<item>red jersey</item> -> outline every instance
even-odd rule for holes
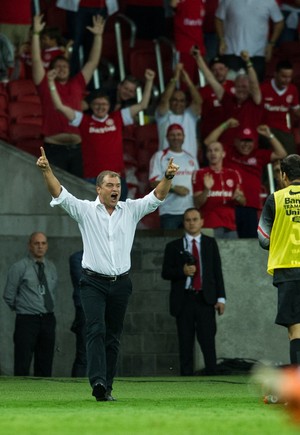
[[[275,128],[285,132],[290,132],[291,128],[289,115],[290,109],[299,109],[299,98],[298,91],[295,85],[289,84],[284,91],[278,91],[275,86],[274,79],[264,83],[261,86],[264,110],[263,119],[263,123],[268,125],[271,128]]]
[[[239,172],[235,170],[227,168],[223,168],[219,173],[208,167],[194,172],[193,177],[193,193],[204,191],[204,175],[208,173],[212,175],[214,180],[214,184],[208,195],[207,200],[203,206],[201,206],[201,214],[204,220],[204,226],[207,228],[214,228],[223,227],[232,230],[236,230],[235,215],[235,207],[236,203],[232,198],[233,194],[237,187],[240,187],[242,182]]]
[[[189,53],[193,45],[197,45],[199,47],[201,54],[205,54],[205,47],[203,39],[203,32],[202,28],[205,12],[205,0],[180,0],[176,8],[174,20],[174,36],[176,49],[180,52],[185,53]]]
[[[46,74],[37,88],[40,96],[43,109],[43,129],[42,129],[44,136],[51,136],[62,133],[68,133],[79,134],[78,128],[70,125],[66,117],[57,111],[54,106],[51,97]],[[81,111],[81,103],[85,95],[86,85],[84,78],[81,72],[69,79],[67,83],[63,84],[56,81],[56,88],[64,104],[76,110]]]
[[[111,170],[119,173],[123,173],[124,167],[122,137],[123,120],[120,110],[109,114],[105,121],[101,121],[94,116],[84,114],[79,128],[81,133],[82,139],[83,173],[85,178],[96,178],[100,172],[104,170]]]
[[[210,85],[207,85],[199,89],[199,92],[203,100],[202,108],[201,125],[201,136],[204,140],[208,134],[223,122],[228,119],[227,115],[223,110],[222,103],[218,99],[216,95]],[[223,84],[225,91],[231,94],[234,94],[234,82],[230,80],[226,80]]]
[[[226,118],[227,119],[232,117],[238,120],[241,129],[247,127],[256,132],[258,127],[262,122],[263,112],[263,108],[262,104],[258,105],[250,97],[241,104],[238,104],[237,100],[235,96],[227,92],[225,92],[223,97],[221,101]],[[232,146],[234,142],[236,135],[236,130],[237,129],[233,128],[228,129],[222,134],[220,139],[226,150]],[[257,134],[256,143],[258,138],[258,132]]]
[[[262,208],[260,199],[261,185],[261,180],[263,168],[266,164],[270,163],[270,161],[272,150],[260,149],[254,149],[251,154],[246,156],[242,155],[233,147],[226,152],[225,160],[224,158],[226,166],[239,171],[243,181],[243,191],[246,198],[246,206],[258,209]]]

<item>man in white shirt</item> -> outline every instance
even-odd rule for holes
[[[283,16],[275,0],[238,0],[221,0],[215,14],[216,18],[215,24],[217,34],[220,40],[219,51],[220,55],[225,55],[227,64],[230,69],[237,71],[244,67],[240,57],[240,53],[245,50],[248,52],[258,76],[260,82],[264,79],[265,61],[267,62],[271,59],[273,48],[281,33],[284,25]],[[269,34],[269,20],[272,24],[272,30]]]
[[[182,148],[185,136],[183,128],[178,124],[172,124],[168,127],[167,134],[168,148],[162,151],[157,151],[152,157],[150,163],[149,179],[151,187],[154,188],[158,185],[159,181],[164,177],[164,173],[170,159],[174,158],[180,167],[180,169],[177,173],[176,180],[172,185],[169,194],[164,202],[159,209],[161,228],[168,229],[176,229],[182,227],[183,219],[183,214],[186,209],[193,206],[193,198],[192,175],[194,171],[199,169],[198,160]]]
[[[119,348],[124,319],[129,298],[132,291],[132,285],[128,274],[131,265],[130,255],[137,223],[141,218],[155,210],[163,201],[167,195],[171,186],[172,180],[179,168],[171,159],[167,167],[164,177],[154,190],[144,197],[136,200],[129,199],[125,202],[119,201],[121,193],[121,182],[119,174],[111,171],[103,171],[98,175],[96,185],[97,197],[95,201],[80,200],[69,193],[60,183],[53,173],[42,147],[41,156],[36,163],[41,169],[48,189],[52,197],[51,206],[59,205],[77,222],[82,236],[83,246],[81,289],[81,300],[86,320],[87,342],[87,367],[90,384],[93,390],[92,395],[99,401],[110,401],[115,400],[111,394],[113,381],[116,371]]]

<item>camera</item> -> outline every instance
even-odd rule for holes
[[[185,249],[184,254],[185,263],[190,266],[190,265],[194,265],[196,264],[196,260],[194,256],[188,251],[186,251]]]

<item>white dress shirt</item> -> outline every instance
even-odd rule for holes
[[[134,238],[137,222],[146,215],[154,211],[162,202],[154,195],[153,191],[144,197],[136,200],[128,199],[124,202],[118,201],[115,209],[111,215],[107,211],[104,205],[100,201],[98,196],[95,201],[82,200],[75,197],[62,187],[62,191],[58,198],[53,198],[50,204],[53,207],[58,205],[66,211],[78,224],[82,236],[83,246],[83,252],[82,267],[106,275],[119,275],[128,271],[131,266],[130,254]]]

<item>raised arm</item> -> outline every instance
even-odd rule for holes
[[[202,102],[202,98],[196,87],[190,78],[188,74],[185,69],[182,69],[181,76],[183,80],[186,84],[188,88],[191,98],[190,108],[192,109],[195,115],[199,116],[201,113]]]
[[[199,47],[194,46],[191,51],[191,53],[193,56],[196,62],[199,69],[204,75],[206,81],[212,88],[216,95],[219,101],[220,100],[221,100],[223,96],[225,91],[223,87],[216,79],[204,60],[198,48]]]
[[[43,22],[43,15],[35,15],[33,18],[33,27],[31,44],[32,62],[32,75],[35,85],[39,85],[43,79],[46,73],[43,64],[41,54],[40,35],[45,26],[45,22]]]
[[[242,51],[241,54],[242,59],[243,59],[246,64],[247,70],[247,74],[249,79],[250,91],[251,96],[253,100],[256,104],[260,104],[262,100],[262,96],[260,87],[256,72],[251,61],[249,54],[247,51]]]
[[[130,106],[130,111],[131,115],[133,118],[141,111],[147,109],[151,96],[152,89],[155,76],[155,72],[150,69],[146,69],[145,74],[145,80],[146,78],[142,99],[139,103]]]
[[[52,71],[48,71],[47,75],[48,79],[48,83],[52,100],[55,108],[60,112],[70,121],[72,121],[75,117],[75,110],[71,108],[68,106],[64,105],[58,92],[57,91],[55,80],[56,75],[56,71],[54,70],[50,70]]]
[[[217,35],[219,39],[219,53],[220,55],[224,55],[226,53],[227,47],[224,36],[224,25],[223,20],[219,19],[220,18],[215,17],[215,27]]]
[[[276,23],[272,22],[272,32],[265,50],[265,57],[267,62],[268,62],[272,59],[273,49],[284,27],[284,20],[282,20]]]
[[[40,147],[41,152],[41,156],[38,159],[36,164],[41,170],[43,174],[48,190],[52,197],[57,198],[60,194],[62,189],[59,181],[54,175],[48,161],[46,157],[45,152],[43,147]]]
[[[170,158],[167,169],[166,170],[165,175],[159,183],[154,190],[154,193],[159,200],[164,200],[169,192],[170,189],[172,184],[172,181],[177,172],[179,168],[179,166],[174,163],[173,162],[173,158]]]
[[[277,160],[280,160],[286,157],[287,153],[283,145],[282,144],[271,131],[269,127],[266,125],[261,125],[257,128],[257,132],[262,135],[269,139],[270,143],[271,146],[273,151],[272,152],[270,160],[273,162]]]
[[[203,191],[199,191],[194,193],[194,204],[196,208],[201,208],[206,202],[210,191],[214,184],[214,179],[212,175],[213,174],[206,173],[203,178]]]
[[[179,81],[180,75],[183,68],[183,64],[179,63],[176,66],[173,78],[171,78],[161,96],[157,109],[158,112],[161,116],[167,113],[170,107],[170,100],[175,90],[177,82]]]
[[[235,128],[239,126],[239,121],[234,118],[229,118],[228,120],[222,123],[213,130],[211,132],[204,140],[204,144],[207,146],[213,142],[217,142],[222,134],[229,128]]]
[[[100,60],[102,49],[103,38],[104,26],[105,22],[102,16],[98,15],[93,17],[93,27],[88,26],[87,28],[90,32],[94,34],[93,44],[90,52],[88,60],[83,67],[81,71],[87,84],[92,78],[94,72],[98,65]]]

